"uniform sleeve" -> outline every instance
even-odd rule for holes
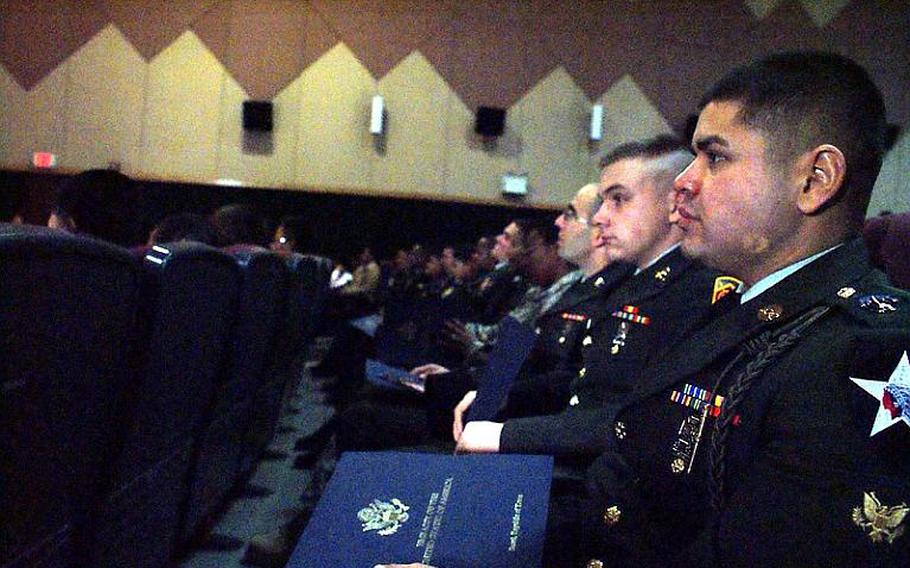
[[[569,457],[594,456],[609,449],[609,434],[616,412],[614,407],[568,411],[560,414],[507,420],[504,424],[500,439],[500,453],[544,454]]]

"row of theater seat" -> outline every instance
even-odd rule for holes
[[[284,259],[262,249],[241,246],[222,251],[195,243],[175,243],[133,253],[106,243],[40,228],[0,224],[0,567],[165,567],[176,549],[206,527],[233,488],[245,480],[274,434],[283,398],[300,375],[303,353],[314,334],[319,314],[327,298],[331,263],[325,258],[297,255]]]

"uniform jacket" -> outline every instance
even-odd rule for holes
[[[589,471],[590,510],[583,541],[598,544],[592,553],[607,565],[842,566],[906,565],[910,555],[906,504],[910,503],[910,333],[910,295],[887,286],[884,275],[870,267],[863,243],[857,239],[810,263],[770,289],[692,333],[660,359],[652,361],[615,416],[608,433],[614,449],[599,457]]]
[[[486,324],[491,324],[497,322],[516,306],[523,296],[528,286],[523,277],[511,266],[507,264],[496,268],[480,282],[475,293],[474,301],[478,322]]]
[[[589,332],[581,340],[583,366],[579,369],[571,385],[569,407],[559,414],[524,418],[506,421],[500,439],[500,450],[505,453],[540,453],[561,456],[595,456],[607,448],[608,437],[604,434],[614,412],[613,406],[629,392],[639,371],[649,360],[675,343],[686,330],[700,325],[720,308],[720,303],[712,304],[712,295],[718,274],[686,258],[678,247],[652,266],[629,279],[609,296],[599,317],[585,322]]]
[[[631,275],[633,267],[623,263],[613,263],[602,270],[568,289],[556,303],[538,317],[535,322],[535,331],[538,338],[530,355],[523,365],[510,391],[508,403],[501,416],[512,417],[554,413],[566,407],[570,396],[569,387],[582,364],[581,349],[582,337],[586,334],[587,322],[603,313],[604,302],[611,292]]]

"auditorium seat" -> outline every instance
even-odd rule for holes
[[[242,283],[237,322],[231,334],[229,358],[223,370],[218,376],[210,418],[198,442],[192,467],[189,497],[184,518],[182,534],[184,540],[189,540],[197,530],[207,527],[212,516],[220,509],[231,489],[238,480],[241,454],[244,448],[245,436],[252,417],[254,399],[258,386],[266,380],[284,321],[288,292],[288,269],[281,257],[264,249],[256,247],[234,247],[226,250],[236,261],[242,272]]]
[[[75,533],[82,527],[111,459],[117,416],[125,382],[130,379],[128,363],[136,321],[140,277],[139,266],[125,250],[105,243],[43,228],[0,224],[0,470],[0,567],[83,567],[73,556],[78,547]]]
[[[215,249],[196,243],[176,243],[153,247],[143,258],[142,315],[148,326],[140,360],[128,390],[128,406],[124,416],[124,435],[105,499],[98,509],[91,541],[87,550],[91,558],[85,565],[97,568],[127,566],[135,568],[158,568],[166,565],[175,547],[181,508],[188,494],[187,476],[194,442],[201,429],[214,393],[215,378],[223,365],[228,338],[235,319],[240,283],[239,267],[231,257]]]
[[[290,275],[285,323],[274,356],[270,371],[257,390],[253,416],[247,435],[246,447],[241,457],[239,467],[241,476],[249,475],[258,458],[273,438],[286,392],[295,386],[303,370],[303,365],[308,347],[315,333],[327,295],[329,277],[331,272],[331,262],[316,256],[292,254],[286,260]],[[326,262],[330,266],[326,272]]]
[[[887,274],[892,283],[897,287],[905,289],[910,289],[910,240],[910,212],[905,212],[880,216],[867,219],[864,230],[864,235],[870,254],[873,263]]]

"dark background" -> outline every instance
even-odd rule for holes
[[[448,245],[469,248],[480,235],[494,236],[514,217],[535,217],[556,219],[557,211],[526,207],[518,203],[514,207],[440,201],[281,190],[255,189],[182,183],[137,181],[141,190],[136,225],[136,244],[143,244],[150,230],[165,216],[180,211],[188,211],[207,215],[222,205],[237,202],[250,204],[269,220],[273,228],[284,215],[303,215],[310,219],[308,252],[318,253],[339,260],[346,260],[366,246],[370,246],[378,258],[391,257],[395,250],[419,243],[433,250]],[[45,224],[56,189],[67,176],[53,173],[0,171],[0,199],[4,213],[9,209],[21,211],[28,223]]]

